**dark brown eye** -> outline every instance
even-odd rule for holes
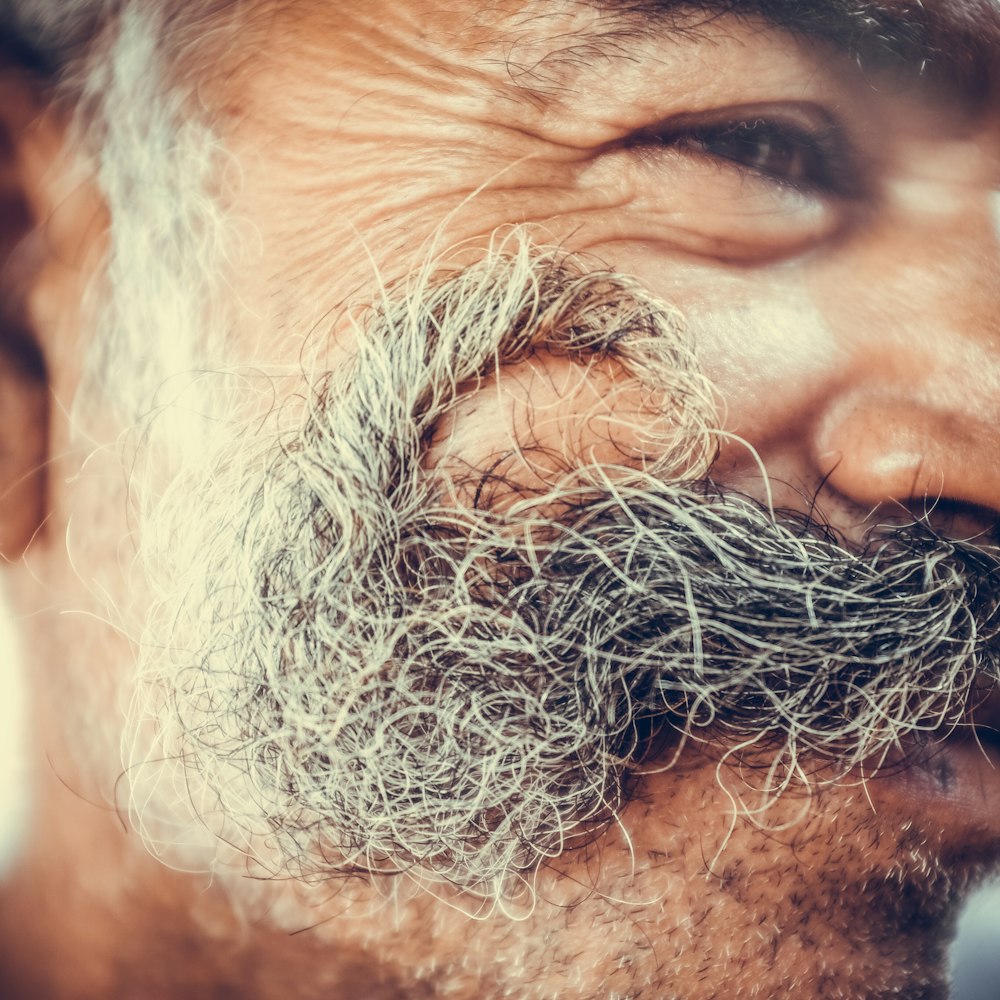
[[[826,147],[827,138],[810,134],[794,127],[759,119],[689,130],[675,137],[673,143],[677,147],[730,162],[755,173],[797,187],[835,189],[840,186],[834,158]]]

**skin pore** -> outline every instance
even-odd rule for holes
[[[348,6],[305,3],[249,7],[189,57],[215,56],[177,107],[156,70],[179,88],[184,68],[157,66],[154,29],[139,16],[125,22],[106,88],[103,166],[52,158],[30,187],[47,246],[29,304],[52,386],[46,518],[10,575],[35,685],[39,793],[31,847],[9,883],[0,916],[11,996],[168,996],[569,997],[942,997],[946,932],[964,889],[997,860],[996,778],[978,748],[936,753],[905,777],[828,781],[824,759],[805,764],[811,782],[769,802],[769,753],[742,755],[720,770],[718,745],[696,741],[646,766],[597,837],[528,869],[520,892],[469,895],[417,868],[405,875],[344,879],[333,864],[272,878],[274,844],[218,806],[229,779],[202,786],[197,768],[165,781],[131,765],[153,760],[169,718],[137,712],[135,670],[170,689],[194,646],[179,607],[218,611],[219,578],[199,575],[215,550],[238,552],[212,524],[244,528],[270,479],[259,461],[308,415],[324,373],[343,373],[366,335],[365,306],[396,301],[401,280],[451,253],[451,271],[476,260],[515,223],[537,244],[582,254],[572,266],[630,273],[681,329],[709,383],[716,482],[806,514],[814,502],[846,546],[860,545],[875,525],[926,517],[940,533],[990,543],[998,500],[1000,361],[995,353],[997,116],[955,67],[921,75],[884,53],[849,56],[828,40],[780,31],[759,17],[693,15],[668,27],[612,5],[512,3],[489,8],[398,1]],[[502,486],[600,461],[642,468],[669,407],[612,357],[586,364],[548,349],[506,363],[478,365],[427,437],[426,467],[467,470],[473,483],[508,453]],[[223,508],[232,469],[265,488]],[[44,117],[25,142],[36,151],[64,127]],[[108,313],[94,308],[95,287],[115,300]],[[360,441],[370,422],[330,435]],[[108,251],[111,290],[97,279]]]

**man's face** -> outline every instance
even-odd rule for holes
[[[129,177],[108,154],[102,181],[110,234],[74,224],[112,254],[113,316],[104,332],[79,327],[88,264],[49,267],[43,338],[55,397],[48,521],[19,570],[19,600],[32,611],[51,758],[75,785],[112,794],[122,731],[131,821],[168,861],[197,871],[225,867],[235,903],[251,916],[246,942],[326,989],[348,990],[363,967],[371,995],[487,997],[943,996],[945,935],[965,889],[1000,858],[1000,794],[988,710],[977,715],[981,748],[964,712],[996,679],[991,627],[1000,396],[997,163],[1000,128],[986,70],[952,53],[986,36],[988,11],[929,3],[937,52],[894,23],[845,18],[841,43],[832,8],[795,33],[765,18],[619,2],[394,3],[286,4],[222,32],[184,114],[205,122],[176,133],[158,80],[152,105],[128,109],[147,72],[141,23],[131,22],[135,82],[109,79],[109,148],[168,140]],[[135,860],[134,884],[159,886],[149,921],[184,923],[201,887]],[[207,976],[236,976],[213,942],[217,913],[195,959]],[[54,218],[88,214],[75,187]],[[903,544],[884,529],[921,520]],[[119,856],[94,846],[94,870]],[[72,430],[91,436],[84,462]]]

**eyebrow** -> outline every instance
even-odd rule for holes
[[[993,0],[587,0],[591,7],[614,18],[624,18],[640,29],[693,32],[724,17],[757,18],[772,26],[804,38],[820,39],[837,47],[865,68],[887,66],[950,88],[969,102],[984,103],[994,86],[997,66],[1000,61],[1000,5]]]

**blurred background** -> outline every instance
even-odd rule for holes
[[[24,679],[5,600],[0,590],[0,879],[12,863],[24,838],[30,806],[30,784],[25,763],[19,750],[24,740]],[[952,948],[953,984],[952,1000],[1000,1000],[1000,882],[979,892],[970,902],[960,922],[958,936]]]
[[[994,884],[978,894],[970,901],[960,923],[958,936],[952,948],[953,991],[951,1000],[1000,1000],[1000,884]]]

